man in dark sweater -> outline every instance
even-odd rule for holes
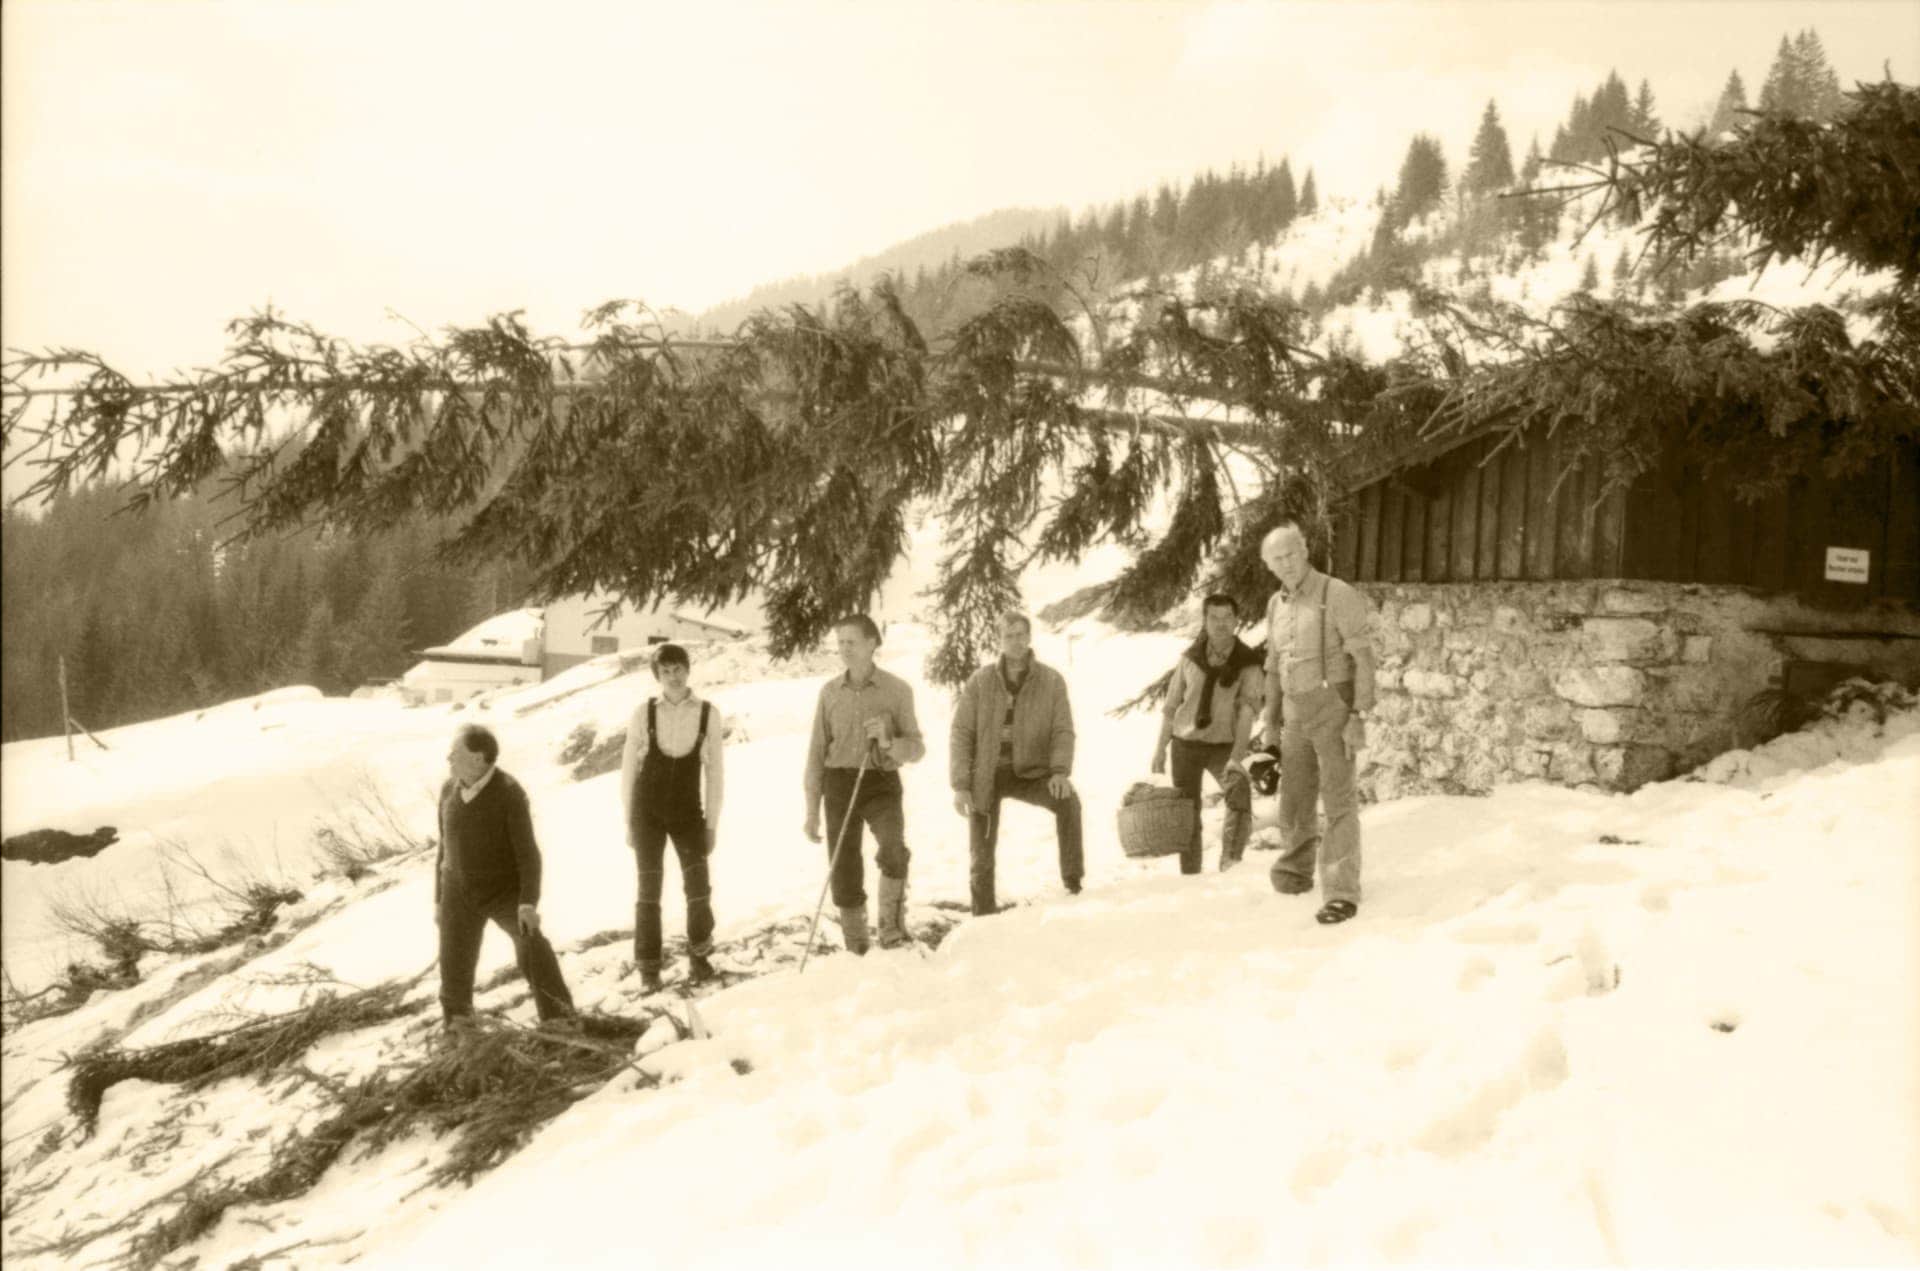
[[[456,732],[448,753],[450,776],[441,793],[439,805],[440,842],[435,892],[442,1008],[449,1026],[471,1019],[474,975],[484,930],[489,920],[507,932],[514,942],[519,967],[530,988],[542,1022],[572,1018],[574,1006],[551,945],[540,929],[541,857],[534,835],[528,795],[518,781],[495,766],[500,748],[495,735],[483,726],[469,723]]]

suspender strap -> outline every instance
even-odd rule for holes
[[[656,709],[657,699],[650,698],[647,705],[647,717],[648,739],[650,748],[656,747]]]
[[[701,754],[708,728],[708,722],[710,703],[702,702],[696,739],[691,753],[697,756]]]

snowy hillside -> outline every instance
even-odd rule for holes
[[[161,1260],[166,1265],[635,1265],[696,1266],[910,1257],[914,1265],[1228,1266],[1315,1262],[1884,1264],[1920,1257],[1920,992],[1920,712],[1856,716],[1721,762],[1708,776],[1610,797],[1527,785],[1484,798],[1412,798],[1366,810],[1367,898],[1355,923],[1318,927],[1312,899],[1275,896],[1259,849],[1236,871],[1181,879],[1171,861],[1128,861],[1112,829],[1119,793],[1142,773],[1157,720],[1105,713],[1177,652],[1178,635],[1120,636],[1089,622],[1039,637],[1039,655],[1069,672],[1081,737],[1076,776],[1089,811],[1085,894],[1063,894],[1045,817],[1010,804],[1000,854],[1004,915],[965,920],[966,837],[946,789],[946,697],[919,680],[925,633],[897,626],[881,660],[915,681],[930,753],[906,778],[915,948],[794,965],[823,874],[823,851],[798,835],[800,758],[823,657],[776,668],[737,648],[709,665],[706,683],[735,726],[723,838],[713,865],[726,984],[700,999],[644,998],[624,965],[634,883],[611,774],[576,782],[558,756],[581,731],[615,729],[652,683],[608,658],[462,711],[283,697],[120,730],[73,765],[56,741],[5,748],[5,828],[116,823],[127,838],[91,861],[5,867],[8,974],[75,954],[44,928],[47,900],[86,883],[151,901],[155,833],[276,870],[306,891],[262,939],[203,955],[142,958],[139,983],[5,1034],[5,1235],[9,1265],[60,1267],[107,1260],[220,1185],[254,1177],[363,1078],[435,1062],[429,852],[314,881],[297,852],[373,788],[419,833],[449,731],[467,717],[491,720],[531,794],[548,863],[545,920],[583,1008],[645,1019],[637,1066],[580,1100],[470,1189],[432,1185],[450,1140],[415,1130],[370,1150],[352,1145],[306,1192],[230,1207]],[[394,984],[397,1015],[316,1041],[271,1072],[189,1086],[134,1079],[106,1087],[91,1138],[71,1107],[64,1058],[103,1040],[124,1051],[217,1031],[334,992]],[[530,1025],[532,1009],[497,934],[483,954],[481,1009]],[[677,882],[668,879],[667,937],[680,933]]]
[[[1423,283],[1462,297],[1476,293],[1541,318],[1578,292],[1588,263],[1595,265],[1599,279],[1593,294],[1605,300],[1633,294],[1652,304],[1643,278],[1622,280],[1613,273],[1622,260],[1638,268],[1645,241],[1638,227],[1618,225],[1611,217],[1593,222],[1594,204],[1574,203],[1560,219],[1557,231],[1532,257],[1518,252],[1512,232],[1486,243],[1471,257],[1456,250],[1435,250],[1419,266]],[[1323,292],[1342,270],[1367,253],[1382,215],[1381,208],[1357,200],[1334,198],[1313,213],[1296,218],[1270,242],[1179,272],[1169,280],[1175,289],[1191,297],[1204,274],[1299,299],[1311,289]],[[1685,301],[1750,299],[1781,307],[1820,303],[1841,305],[1886,289],[1892,272],[1866,274],[1833,259],[1812,267],[1793,259],[1735,273],[1684,295]],[[1326,308],[1316,317],[1320,347],[1346,347],[1370,361],[1396,356],[1424,331],[1405,290],[1388,288]],[[1403,233],[1413,243],[1446,244],[1457,229],[1458,209],[1442,207],[1413,222]],[[1856,339],[1867,332],[1857,317],[1849,328]],[[1122,305],[1122,326],[1130,311]]]

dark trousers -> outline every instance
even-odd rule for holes
[[[689,954],[703,956],[710,953],[714,924],[707,856],[706,827],[703,819],[672,828],[640,817],[634,825],[635,847],[639,883],[634,950],[635,962],[643,968],[659,969],[662,959],[661,902],[663,889],[665,844],[670,837],[678,859],[687,909],[687,933]]]
[[[970,820],[970,883],[972,911],[977,916],[996,911],[995,878],[1001,804],[1007,797],[1050,811],[1055,819],[1061,879],[1070,889],[1078,887],[1083,877],[1082,810],[1077,793],[1070,791],[1064,798],[1054,796],[1048,788],[1049,776],[1019,777],[1006,767],[996,771],[991,801],[986,809],[976,809]]]
[[[826,827],[825,844],[830,856],[845,824],[845,840],[832,872],[831,889],[835,905],[841,909],[865,906],[862,826],[871,831],[878,845],[876,857],[879,873],[888,878],[905,880],[912,855],[905,844],[901,780],[897,771],[866,771],[863,776],[853,769],[829,768],[824,773],[823,797]],[[855,799],[856,777],[860,786]]]
[[[1203,773],[1211,773],[1225,796],[1226,812],[1223,824],[1221,869],[1225,869],[1237,862],[1244,850],[1251,828],[1251,793],[1247,777],[1240,769],[1226,767],[1233,748],[1230,743],[1203,743],[1175,737],[1171,742],[1171,776],[1176,788],[1193,801],[1195,812],[1194,830],[1189,845],[1179,856],[1182,874],[1198,874],[1202,868],[1202,846],[1199,813]]]
[[[438,906],[440,995],[443,1012],[449,1018],[472,1015],[475,970],[486,925],[492,921],[513,939],[518,966],[532,992],[538,1015],[542,1020],[571,1016],[575,1009],[552,946],[542,932],[522,933],[519,927],[517,895],[509,893],[479,900],[466,894],[455,880],[443,880],[441,900]]]

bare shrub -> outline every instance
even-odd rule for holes
[[[355,883],[367,877],[383,862],[422,852],[434,847],[434,838],[417,832],[372,780],[365,780],[356,788],[340,813],[318,825],[312,835],[312,847],[323,876],[339,876]]]

